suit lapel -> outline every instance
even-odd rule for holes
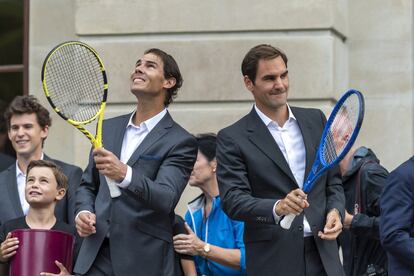
[[[140,155],[144,153],[147,149],[162,137],[165,135],[172,126],[173,125],[173,121],[169,113],[167,112],[166,114],[161,120],[148,134],[142,142],[131,156],[127,163],[129,166],[133,166],[134,163],[139,159]]]
[[[120,157],[122,148],[122,144],[123,140],[129,120],[132,114],[131,112],[130,114],[123,116],[118,122],[118,120],[114,123],[106,127],[110,128],[105,131],[103,138],[104,146],[104,148],[110,151],[115,154],[119,159]]]
[[[16,164],[8,170],[7,183],[7,188],[9,195],[10,200],[12,204],[12,207],[17,217],[25,216],[24,215],[20,201],[19,194],[17,186],[16,173]]]
[[[306,156],[306,163],[304,181],[305,181],[311,169],[316,153],[318,145],[315,141],[317,139],[312,131],[312,126],[313,122],[309,121],[305,113],[300,109],[294,108],[296,107],[291,107],[292,112],[295,116],[302,134],[303,140],[305,146]]]
[[[248,116],[248,123],[247,130],[249,133],[249,140],[254,144],[269,158],[288,176],[289,176],[294,183],[297,183],[290,168],[285,158],[279,148],[273,137],[266,126],[257,114],[254,107]]]

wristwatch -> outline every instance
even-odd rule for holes
[[[207,255],[210,251],[210,244],[209,243],[205,243],[204,248],[203,246],[204,255]]]

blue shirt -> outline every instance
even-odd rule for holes
[[[188,204],[188,210],[185,216],[185,219],[187,223],[193,230],[196,235],[202,240],[207,243],[224,248],[231,249],[240,249],[241,254],[240,265],[240,271],[220,264],[199,256],[195,256],[194,259],[198,275],[215,276],[225,275],[231,276],[246,275],[245,256],[245,248],[243,240],[243,235],[244,223],[239,221],[231,220],[221,209],[219,196],[213,198],[212,207],[209,217],[205,220],[203,220],[203,216],[205,200],[204,194],[197,198]]]

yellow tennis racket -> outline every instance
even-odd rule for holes
[[[102,141],[102,125],[106,103],[108,88],[106,73],[102,60],[94,49],[87,44],[77,41],[69,41],[60,44],[50,51],[43,64],[41,75],[44,92],[49,102],[57,114],[84,134],[91,142],[94,148],[99,148],[103,146]],[[113,180],[106,178],[110,192],[111,197],[116,197],[121,194],[120,190]],[[84,126],[95,121],[97,118],[96,132],[95,136]]]

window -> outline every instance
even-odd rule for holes
[[[0,0],[0,112],[1,116],[0,121],[0,137],[4,135],[5,128],[3,116],[4,110],[13,98],[17,95],[23,95],[28,94],[28,34],[29,0]],[[0,152],[9,151],[4,148],[4,144],[0,143]]]
[[[27,94],[27,55],[28,51],[27,47],[28,43],[28,30],[27,26],[28,22],[28,0],[2,0],[0,3],[0,78],[1,100],[8,102],[16,95]]]

